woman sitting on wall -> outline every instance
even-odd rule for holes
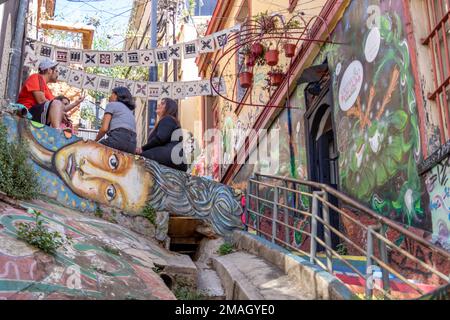
[[[175,134],[174,136],[179,136],[179,139],[173,138],[172,136],[176,130],[181,129],[181,127],[177,117],[178,113],[178,105],[174,100],[167,98],[163,98],[159,104],[156,111],[159,120],[148,138],[148,143],[141,148],[136,148],[136,153],[141,155],[146,158],[157,161],[159,163],[168,167],[183,171],[188,170],[185,161],[178,161],[174,157],[183,159],[183,149],[181,147],[179,153],[173,152],[176,145],[181,146],[182,140],[181,131],[179,135]]]
[[[119,150],[130,153],[134,153],[136,149],[136,124],[134,115],[132,111],[135,109],[135,103],[129,90],[124,87],[118,87],[113,89],[108,103],[106,107],[102,125],[95,140],[98,141],[103,138],[106,133],[109,137],[99,142],[104,145]]]

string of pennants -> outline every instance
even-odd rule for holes
[[[37,58],[49,58],[54,60],[61,64],[67,65],[72,64],[79,64],[85,67],[105,67],[128,66],[155,66],[159,64],[167,63],[171,60],[178,60],[198,57],[200,54],[214,52],[224,48],[228,43],[231,34],[240,31],[240,24],[235,27],[220,31],[208,36],[184,43],[181,43],[170,46],[153,49],[122,51],[103,51],[63,48],[42,42],[29,38],[26,41],[26,45]]]
[[[226,93],[225,81],[221,78],[214,78],[210,80],[176,82],[156,82],[136,81],[124,79],[115,79],[110,77],[87,73],[81,70],[72,69],[65,66],[58,65],[58,80],[68,83],[69,85],[80,89],[93,90],[105,93],[110,93],[113,88],[120,87],[127,87],[134,97],[152,100],[157,100],[163,98],[181,99],[187,97],[217,95],[216,91],[219,91],[221,95]],[[212,89],[212,85],[216,90]]]

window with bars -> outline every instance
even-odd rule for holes
[[[425,0],[428,18],[428,36],[423,40],[423,44],[428,46],[430,50],[432,65],[434,72],[434,88],[428,97],[431,100],[435,101],[439,112],[439,125],[441,140],[441,145],[450,140],[450,56],[449,52],[450,36],[450,0]]]

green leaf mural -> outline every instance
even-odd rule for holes
[[[402,24],[403,9],[401,5],[384,0],[372,1],[352,1],[341,22],[335,29],[333,41],[347,43],[331,50],[324,49],[328,54],[328,60],[334,73],[333,78],[333,88],[335,100],[335,121],[338,128],[341,121],[345,121],[338,133],[339,159],[341,186],[343,190],[363,202],[370,204],[374,210],[407,225],[429,230],[421,202],[421,185],[416,163],[420,160],[420,145],[413,77],[411,70],[410,54]],[[363,64],[363,83],[356,102],[350,109],[341,107],[342,99],[339,95],[345,69],[356,59]],[[367,27],[367,9],[369,5],[378,5],[382,14],[378,30],[372,30]],[[373,47],[377,48],[375,60],[369,59],[367,53]]]

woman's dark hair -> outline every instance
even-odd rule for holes
[[[60,95],[56,97],[55,100],[59,100],[59,101],[63,102],[63,100],[67,100],[70,104],[70,99],[63,95]]]
[[[165,107],[165,111],[163,117],[167,116],[171,116],[178,120],[178,105],[176,101],[172,99],[168,98],[163,98],[162,101],[164,103]]]
[[[111,91],[117,95],[118,102],[122,102],[124,104],[132,111],[136,108],[134,99],[131,94],[129,90],[125,87],[116,87]]]

